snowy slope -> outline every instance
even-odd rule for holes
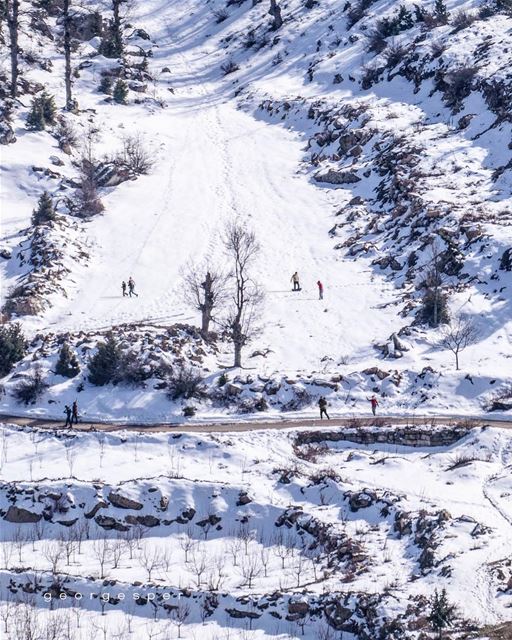
[[[349,383],[336,389],[313,389],[310,405],[326,390],[334,412],[365,412],[368,393],[379,392],[387,413],[421,409],[479,414],[495,392],[506,397],[510,382],[511,332],[510,290],[512,274],[498,268],[501,256],[510,245],[510,167],[495,180],[492,173],[509,162],[510,118],[497,119],[478,90],[468,95],[455,116],[437,91],[432,93],[436,64],[447,72],[476,55],[480,81],[510,82],[503,45],[510,36],[510,18],[501,13],[478,21],[455,34],[447,25],[428,31],[421,41],[420,24],[392,41],[409,45],[423,63],[418,89],[403,69],[389,80],[381,70],[367,89],[360,82],[370,67],[379,68],[380,57],[366,51],[366,41],[378,18],[396,11],[396,4],[378,2],[350,30],[342,3],[322,1],[309,8],[297,0],[283,5],[284,26],[277,33],[270,31],[266,3],[236,2],[226,8],[226,19],[218,24],[213,13],[224,9],[224,2],[176,2],[133,4],[129,23],[148,32],[150,41],[133,38],[130,42],[153,50],[148,67],[154,78],[143,95],[131,91],[128,106],[105,103],[103,95],[96,91],[101,71],[116,64],[96,54],[97,38],[81,45],[77,57],[83,64],[74,86],[81,112],[69,117],[82,133],[93,123],[98,131],[97,155],[119,149],[123,134],[141,132],[157,159],[151,174],[101,191],[105,212],[69,231],[69,243],[78,242],[88,256],[65,255],[60,285],[39,315],[20,318],[28,335],[89,331],[94,342],[99,332],[124,323],[152,324],[197,323],[198,317],[181,300],[179,271],[191,256],[225,260],[218,236],[226,221],[238,215],[256,231],[262,250],[254,274],[266,293],[261,333],[247,349],[245,363],[252,376],[271,379],[343,376]],[[421,221],[434,205],[439,207],[437,229],[446,229],[463,259],[464,278],[449,276],[452,314],[469,313],[480,324],[480,339],[461,355],[462,371],[453,372],[453,354],[438,347],[439,332],[414,327],[403,337],[409,347],[400,360],[383,361],[376,347],[413,322],[418,280],[429,259],[427,243],[433,229]],[[52,168],[70,180],[77,174],[72,158],[60,152],[52,135],[24,130],[25,108],[15,112],[17,143],[2,147],[3,241],[14,257],[1,263],[3,298],[28,270],[15,255],[38,195],[44,187],[61,196],[62,178],[48,178],[32,166],[50,166],[48,157],[58,155],[65,165]],[[163,393],[139,394],[135,411],[129,389],[116,392],[117,402],[110,404],[111,391],[89,386],[86,367],[75,385],[63,385],[50,374],[56,348],[43,363],[52,387],[39,401],[35,411],[58,416],[80,382],[86,383],[80,406],[88,417],[154,420],[181,414],[181,404],[170,405]],[[408,148],[422,149],[412,161],[417,174],[414,194],[420,215],[401,214],[378,195],[382,162],[388,161],[375,151],[374,141],[383,149],[398,140]],[[51,43],[38,36],[45,53],[53,62],[52,73],[24,66],[25,77],[45,84],[62,105],[62,58]],[[332,122],[373,134],[358,156],[340,157]],[[334,185],[315,181],[315,175],[341,169],[358,173],[358,184]],[[212,380],[231,362],[230,346],[220,342],[218,360],[205,366],[204,373]],[[132,275],[141,296],[134,300],[120,296],[120,282]],[[364,372],[375,367],[409,381],[399,386]],[[0,400],[3,412],[23,412],[9,393]],[[290,292],[290,275],[298,269],[303,289],[299,294]],[[386,188],[411,166],[400,166],[383,180]],[[428,52],[433,41],[444,47],[441,63]],[[232,60],[240,69],[224,77],[221,66]],[[316,279],[325,283],[325,301],[317,300]],[[207,403],[199,408],[206,416],[224,411]],[[416,251],[416,267],[406,274],[410,250]],[[474,115],[466,129],[459,129],[457,123],[464,115]],[[25,373],[32,367],[30,355],[17,369]],[[401,269],[384,266],[386,257],[395,258]],[[350,215],[356,196],[365,205]],[[364,107],[356,117],[346,111],[359,105]],[[391,155],[401,159],[402,147],[391,148]],[[435,372],[418,378],[426,365]],[[470,235],[461,242],[464,224]],[[258,350],[267,356],[247,358]],[[452,12],[470,5],[453,5]],[[72,194],[68,182],[62,193]]]
[[[507,432],[497,429],[474,430],[450,445],[434,447],[351,443],[362,431],[329,432],[341,441],[322,441],[322,431],[258,432],[232,434],[58,434],[2,426],[2,471],[5,481],[0,487],[0,513],[3,517],[3,568],[0,574],[2,589],[11,584],[11,601],[22,601],[20,585],[36,585],[31,598],[41,624],[48,625],[55,619],[70,619],[69,638],[79,638],[104,625],[107,638],[119,631],[141,640],[157,632],[176,638],[180,602],[187,604],[188,612],[181,638],[339,638],[412,639],[430,637],[426,619],[434,589],[446,588],[450,601],[459,607],[452,638],[510,619],[511,592],[510,541],[511,446]],[[69,596],[78,591],[84,597],[79,606],[71,606]],[[20,609],[10,607],[11,621],[20,616]],[[311,435],[319,444],[306,444]],[[69,594],[58,603],[59,592]],[[55,560],[56,544],[62,550]],[[3,611],[10,601],[3,597]],[[125,601],[115,600],[123,592]]]

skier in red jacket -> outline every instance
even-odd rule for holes
[[[379,403],[374,394],[369,400],[371,404],[372,412],[375,417],[376,414],[376,410]]]

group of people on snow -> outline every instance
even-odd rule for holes
[[[76,399],[72,404],[72,406],[66,405],[65,406],[64,412],[66,416],[66,421],[64,427],[72,428],[73,423],[78,424],[78,405]]]
[[[318,401],[318,404],[320,412],[320,419],[323,419],[324,414],[329,421],[330,418],[327,412],[327,399],[322,395]],[[373,416],[376,416],[377,406],[378,408],[379,403],[375,395],[372,395],[372,397],[367,399],[370,403]]]
[[[297,271],[293,273],[293,274],[290,281],[292,282],[293,286],[293,291],[301,291],[300,281],[299,276]],[[323,298],[323,294],[324,288],[322,283],[319,279],[316,284],[318,288],[319,298],[321,301]]]
[[[127,297],[127,296],[131,297],[135,296],[138,297],[138,295],[135,291],[135,283],[132,277],[133,276],[130,276],[127,283],[123,280],[121,285],[123,297]]]

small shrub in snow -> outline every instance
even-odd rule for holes
[[[185,367],[172,374],[168,381],[168,397],[172,400],[177,400],[181,398],[189,399],[192,398],[199,398],[204,395],[203,384],[203,378],[198,371],[190,367],[186,368]]]
[[[35,370],[29,375],[29,377],[21,381],[14,390],[14,395],[18,402],[22,402],[26,405],[33,404],[48,387],[48,385],[44,382],[40,366],[36,366]]]
[[[460,67],[446,74],[442,80],[442,86],[444,90],[443,97],[448,107],[455,112],[459,111],[462,105],[462,101],[469,96],[472,90],[473,82],[477,71],[477,67]]]
[[[386,66],[387,68],[391,69],[393,68],[403,61],[407,53],[407,47],[398,44],[388,46],[385,52]]]
[[[126,104],[128,95],[128,87],[125,81],[121,79],[118,79],[115,85],[113,92],[113,97],[115,102],[119,104]]]
[[[33,212],[31,220],[34,226],[45,224],[56,219],[56,213],[52,198],[48,192],[45,190],[38,200],[38,206]]]
[[[72,124],[64,118],[60,118],[54,134],[57,140],[58,140],[59,148],[66,153],[71,153],[71,149],[77,145],[78,141],[78,136]]]
[[[454,33],[464,29],[469,27],[474,22],[478,19],[478,15],[464,10],[460,10],[453,15],[451,23],[454,28]]]
[[[130,385],[140,385],[151,376],[151,368],[147,365],[140,361],[139,355],[136,352],[130,351],[123,354],[120,359],[118,368],[114,376],[114,381]]]
[[[102,342],[97,345],[97,351],[88,363],[89,375],[89,380],[93,385],[102,386],[111,382],[117,382],[119,369],[121,363],[122,355],[118,342],[112,333],[107,334],[105,342]]]
[[[55,124],[56,114],[57,111],[55,103],[54,96],[49,94],[45,90],[41,94],[33,98],[30,111],[27,118],[27,127],[32,130],[44,130],[46,126]]]
[[[221,387],[225,385],[229,380],[229,379],[226,373],[224,371],[219,377],[217,381],[218,386]]]
[[[224,9],[214,10],[215,23],[219,24],[225,21],[228,17],[228,12]]]
[[[224,75],[226,75],[230,74],[239,70],[239,66],[235,63],[233,61],[229,61],[221,65],[221,69]]]
[[[68,343],[64,342],[60,350],[58,360],[56,364],[55,373],[64,377],[72,378],[80,373],[80,366],[75,353],[71,349]]]
[[[193,417],[196,413],[196,408],[193,406],[187,406],[183,408],[183,413],[184,417]]]
[[[154,160],[151,152],[145,143],[144,139],[138,134],[126,137],[123,141],[123,149],[120,157],[122,165],[128,169],[136,175],[144,175],[149,173],[154,164]]]
[[[113,86],[113,81],[111,76],[107,75],[103,75],[101,79],[100,84],[98,87],[98,91],[105,94],[110,95],[112,94]]]
[[[25,338],[22,332],[21,325],[17,323],[8,326],[6,325],[0,327],[0,377],[7,375],[12,369],[15,363],[22,359],[25,355],[27,346]]]

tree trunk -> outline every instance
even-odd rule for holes
[[[233,323],[232,328],[232,336],[234,348],[234,367],[242,367],[242,349],[245,341],[244,338],[240,318],[236,318]]]
[[[63,8],[64,16],[64,42],[65,64],[65,74],[66,110],[71,111],[74,107],[72,96],[71,65],[71,47],[70,24],[69,8],[70,0],[64,0]]]
[[[7,0],[6,8],[7,10],[7,20],[9,32],[10,42],[11,77],[11,82],[10,93],[12,98],[17,97],[18,64],[18,26],[19,4],[19,0]]]
[[[434,323],[434,327],[438,326],[438,304],[439,297],[438,288],[436,285],[434,296],[434,319],[433,317]]]
[[[115,43],[116,52],[118,57],[122,56],[123,50],[122,35],[121,31],[121,27],[120,6],[123,0],[112,0],[113,10],[113,36]]]
[[[456,365],[456,369],[458,372],[459,368],[459,352],[457,351],[455,353]]]

